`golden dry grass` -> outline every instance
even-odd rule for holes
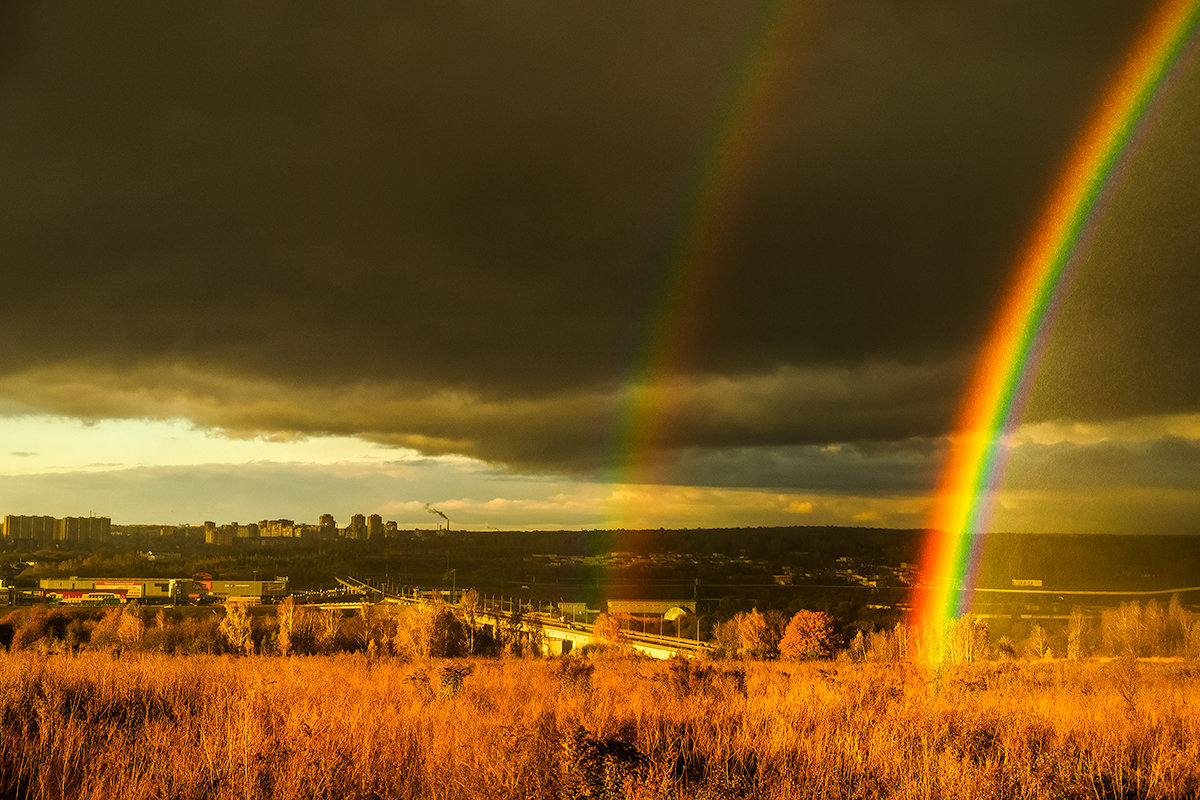
[[[0,798],[439,798],[557,798],[590,791],[634,798],[750,797],[763,798],[922,798],[1195,797],[1200,788],[1200,670],[1185,662],[1051,662],[978,664],[929,675],[909,665],[822,663],[745,665],[744,695],[728,666],[714,665],[712,673],[623,658],[599,659],[588,681],[564,674],[563,662],[540,660],[475,660],[458,693],[437,691],[441,661],[412,664],[357,655],[291,658],[136,655],[118,658],[102,653],[44,658],[26,651],[0,656]],[[644,758],[605,786],[579,779],[578,745],[591,753],[636,751]]]

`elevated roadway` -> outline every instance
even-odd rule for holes
[[[516,624],[526,633],[541,633],[548,651],[563,653],[588,644],[606,642],[595,637],[593,625],[581,622],[568,622],[537,611],[523,612]],[[654,658],[665,659],[677,656],[696,657],[707,654],[712,648],[709,644],[685,638],[623,630],[621,644]],[[349,576],[337,578],[338,583],[347,588],[364,593],[371,601],[385,604],[418,605],[430,596],[450,596],[453,592],[435,591],[412,597],[392,594],[358,579]],[[511,612],[506,612],[500,608],[486,606],[475,613],[476,620],[496,631],[500,626],[513,624]]]

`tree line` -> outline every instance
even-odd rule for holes
[[[321,655],[349,652],[408,660],[502,655],[529,656],[543,653],[543,642],[536,623],[515,612],[487,626],[481,623],[479,595],[471,589],[457,605],[439,601],[403,607],[363,604],[350,611],[299,606],[290,597],[265,612],[237,603],[198,612],[163,608],[153,611],[133,603],[120,607],[77,609],[38,607],[10,611],[0,622],[0,645],[11,651],[34,650],[47,654],[93,651],[198,654]],[[956,664],[987,660],[1108,657],[1200,657],[1200,621],[1174,597],[1167,604],[1130,602],[1102,612],[1098,618],[1076,609],[1062,625],[1050,628],[1034,623],[1024,638],[992,637],[988,621],[968,614],[935,631],[901,623],[888,630],[857,631],[850,639],[840,639],[830,614],[803,609],[789,616],[777,610],[741,612],[717,624],[711,641],[714,658],[730,660],[798,660],[831,659],[891,662],[936,659]],[[595,644],[582,648],[587,651],[622,649],[626,643],[619,618],[602,614],[592,626]]]

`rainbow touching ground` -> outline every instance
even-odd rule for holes
[[[1157,98],[1163,95],[1171,74],[1200,25],[1200,0],[1166,0],[1155,12],[1106,92],[1062,169],[1016,269],[1014,282],[1003,302],[974,373],[951,441],[950,452],[934,502],[922,565],[925,582],[913,599],[914,620],[927,629],[936,629],[969,610],[985,532],[1008,452],[1007,438],[1019,422],[1045,336],[1108,193],[1116,183]]]

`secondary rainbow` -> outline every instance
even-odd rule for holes
[[[1007,437],[1018,424],[1044,339],[1108,191],[1118,182],[1122,164],[1135,147],[1137,136],[1152,106],[1200,24],[1200,0],[1166,0],[1154,13],[1070,154],[1019,262],[1013,283],[995,321],[969,387],[934,504],[922,566],[927,583],[913,598],[916,621],[927,628],[940,626],[969,610],[984,535],[1008,450]]]
[[[715,116],[713,130],[690,175],[672,223],[668,226],[661,249],[651,257],[651,285],[644,298],[643,329],[636,333],[629,376],[623,388],[610,447],[608,483],[649,486],[661,480],[654,455],[661,445],[668,443],[678,395],[677,377],[686,370],[724,262],[724,247],[743,208],[748,182],[752,179],[777,96],[788,87],[783,79],[785,63],[798,33],[814,30],[806,23],[824,7],[825,3],[792,3],[785,0],[765,2],[742,50],[742,57],[730,73],[730,82]],[[654,518],[644,493],[634,493],[627,502],[619,493],[610,512],[610,524],[617,528]]]

